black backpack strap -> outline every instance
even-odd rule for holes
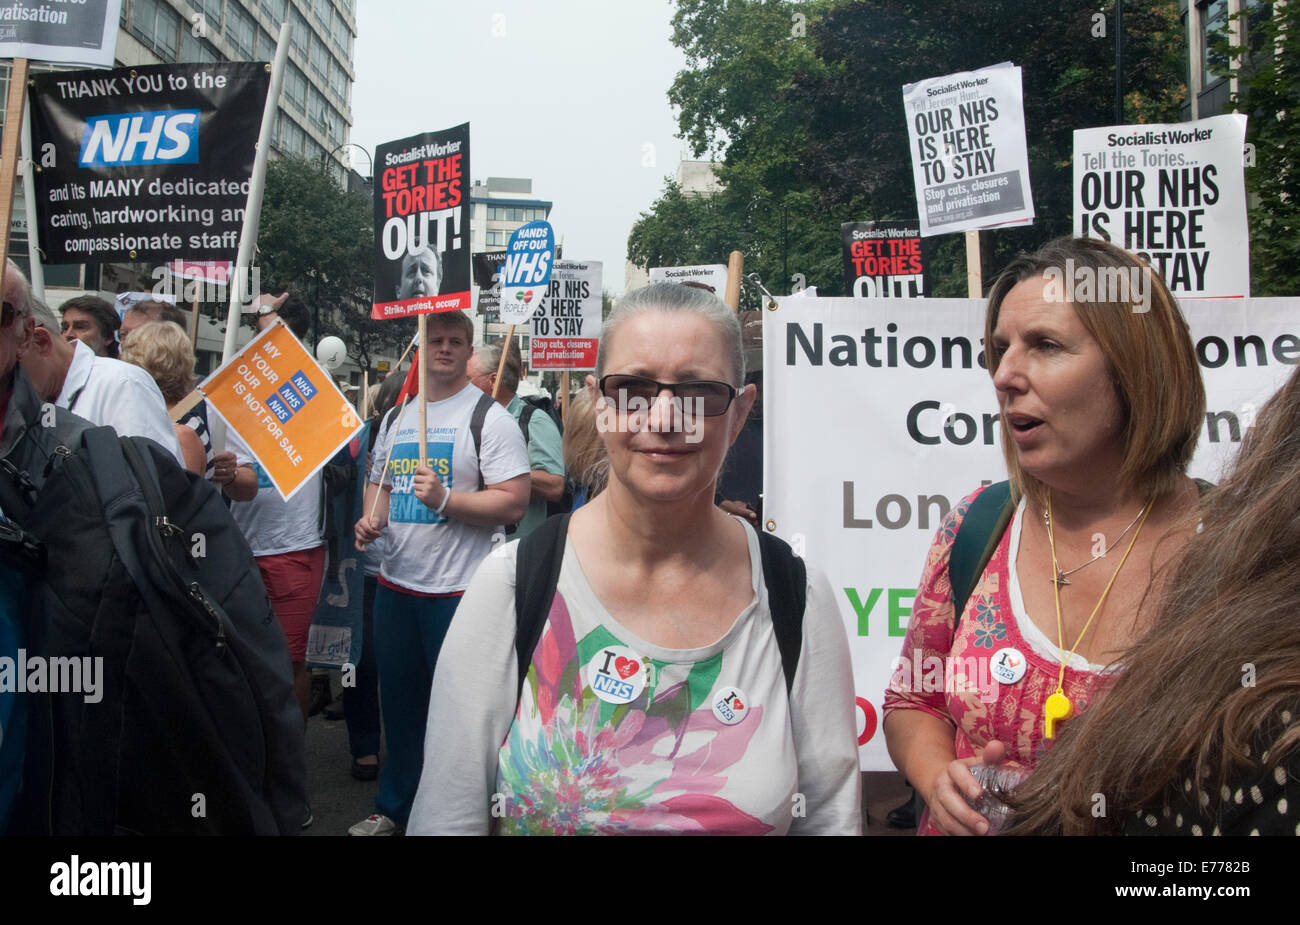
[[[949,575],[954,607],[954,633],[958,625],[967,601],[983,571],[992,557],[1014,513],[1009,481],[991,484],[972,501],[954,539],[949,560]]]
[[[522,688],[554,596],[563,560],[570,514],[563,514],[546,520],[520,542],[516,552],[515,612],[516,616],[515,645],[518,671],[517,702],[522,693]]]
[[[479,399],[471,416],[470,429],[475,451],[476,463],[478,470],[478,490],[482,491],[485,486],[481,465],[481,450],[482,432],[487,414],[494,401],[490,394],[484,393]]]
[[[526,449],[530,441],[530,423],[532,415],[537,409],[536,405],[526,400],[519,419],[519,425],[523,433]]]
[[[790,546],[780,538],[759,530],[758,536],[763,576],[767,590],[773,627],[781,657],[787,692],[791,692],[801,650],[803,620],[806,604],[807,572],[803,560],[794,554]]]

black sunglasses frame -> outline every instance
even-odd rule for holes
[[[674,383],[665,383],[643,376],[631,374],[607,374],[597,382],[602,396],[614,402],[616,396],[608,394],[605,384],[612,378],[634,380],[655,385],[656,398],[665,390],[670,390],[675,400],[680,397],[677,390],[682,387],[701,385],[721,386],[729,392],[726,403],[721,410],[713,412],[701,412],[704,417],[715,417],[725,415],[738,394],[738,389],[728,383],[716,380],[690,380]]]

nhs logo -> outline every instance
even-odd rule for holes
[[[134,166],[161,164],[199,164],[198,143],[199,110],[173,110],[158,112],[139,112],[89,117],[86,121],[78,163],[83,167]]]

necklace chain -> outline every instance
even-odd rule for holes
[[[1055,581],[1058,587],[1072,584],[1066,580],[1068,576],[1083,569],[1108,555],[1138,522],[1148,507],[1144,506],[1130,523],[1116,538],[1113,542],[1103,547],[1103,551],[1079,566],[1066,570],[1062,570],[1054,558],[1053,564],[1056,571]],[[1045,508],[1043,512],[1044,525],[1050,532],[1052,527],[1049,508]]]

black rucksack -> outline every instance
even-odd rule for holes
[[[520,542],[516,555],[515,610],[516,614],[517,698],[522,692],[527,673],[552,604],[562,565],[570,514],[549,518]],[[774,632],[781,658],[787,693],[792,689],[801,649],[803,621],[806,602],[806,568],[803,560],[795,556],[790,546],[778,537],[758,531],[762,571],[767,591]]]
[[[46,834],[288,834],[298,832],[306,811],[303,716],[292,693],[287,647],[249,547],[214,487],[178,466],[171,454],[147,438],[120,437],[109,427],[95,427],[63,445],[39,447],[48,460],[42,472],[27,474],[8,465],[0,479],[0,500],[6,512],[43,542],[47,561],[34,595],[27,645],[28,657],[103,658],[97,703],[71,693],[29,694],[29,726],[23,785],[10,831]]]

